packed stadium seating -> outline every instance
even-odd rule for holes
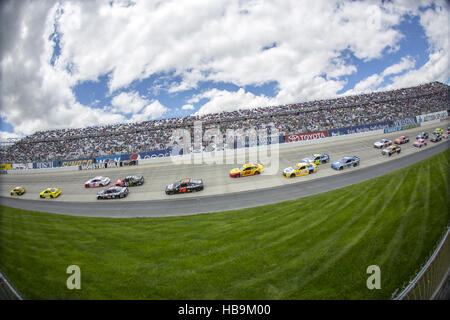
[[[281,135],[318,131],[405,118],[448,109],[449,101],[449,86],[438,82],[433,82],[415,87],[374,93],[340,97],[335,99],[321,100],[267,107],[248,109],[241,109],[236,111],[148,121],[136,123],[127,123],[72,129],[64,129],[40,131],[24,138],[10,146],[1,150],[0,158],[1,162],[26,162],[84,158],[91,158],[97,156],[164,149],[168,148],[173,129],[191,129],[195,121],[202,121],[203,132],[209,128],[218,127],[224,135],[227,129],[240,129],[253,128],[257,130],[272,127],[276,127]],[[206,148],[209,142],[204,140],[202,148]]]

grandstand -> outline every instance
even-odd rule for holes
[[[93,158],[99,156],[166,149],[170,147],[170,137],[173,129],[191,129],[196,121],[202,121],[203,131],[216,126],[225,135],[227,129],[245,129],[249,128],[260,129],[275,127],[282,135],[327,130],[406,118],[428,113],[449,109],[449,86],[438,82],[432,82],[415,87],[350,96],[344,96],[332,99],[311,101],[299,103],[249,109],[242,109],[235,111],[147,121],[136,123],[127,123],[72,129],[61,129],[40,131],[1,148],[0,162],[23,163],[37,161],[50,161],[68,159]],[[208,142],[203,142],[203,148],[208,147]]]

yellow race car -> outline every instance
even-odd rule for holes
[[[16,187],[10,191],[11,196],[17,195],[19,196],[24,194],[25,192],[25,188],[24,188],[20,186],[19,186],[17,187]]]
[[[432,132],[436,135],[442,135],[444,134],[444,130],[441,128],[437,128]]]
[[[283,170],[283,175],[287,178],[292,178],[297,176],[301,176],[311,174],[317,172],[318,167],[315,163],[311,163],[301,162],[302,163],[298,163],[293,167],[289,167]]]
[[[40,193],[40,198],[45,198],[49,199],[50,198],[54,198],[58,197],[61,193],[61,190],[57,188],[48,188],[44,190]]]
[[[262,172],[264,167],[262,164],[258,164],[248,163],[239,168],[235,168],[230,171],[230,177],[235,178],[243,176],[257,175],[261,173]]]

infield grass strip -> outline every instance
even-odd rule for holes
[[[394,290],[406,282],[423,263],[449,223],[449,173],[450,151],[446,150],[414,165],[359,184],[305,198],[265,206],[219,213],[167,218],[143,218],[121,219],[76,217],[0,207],[0,268],[27,299],[389,299]],[[370,290],[366,288],[367,268],[371,265],[378,265],[381,270],[381,290]],[[70,265],[78,265],[81,269],[81,290],[68,290],[66,268]]]

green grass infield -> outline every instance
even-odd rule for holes
[[[359,184],[301,199],[247,209],[219,213],[167,218],[137,218],[123,219],[75,217],[0,207],[0,268],[26,299],[390,299],[393,291],[407,281],[425,261],[449,223],[449,173],[450,149],[413,165]],[[69,290],[66,285],[67,277],[66,268],[71,265],[78,265],[81,271],[81,289]],[[381,289],[368,290],[366,283],[369,275],[366,268],[372,264],[380,267]]]

